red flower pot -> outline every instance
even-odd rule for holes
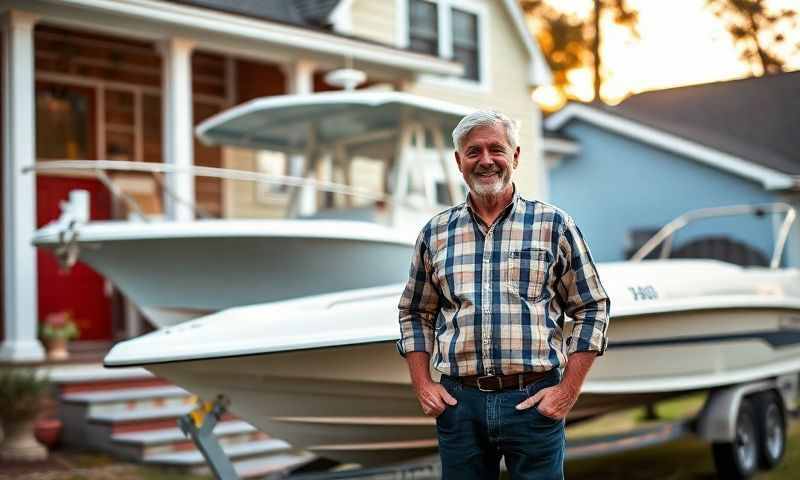
[[[34,427],[34,435],[37,441],[46,446],[51,450],[58,445],[63,427],[62,420],[50,418],[36,420]]]

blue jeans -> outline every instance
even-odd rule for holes
[[[442,462],[442,479],[447,480],[496,480],[499,475],[499,464],[501,457],[505,457],[505,462],[512,480],[532,479],[543,480],[563,480],[563,465],[565,445],[564,421],[543,416],[535,407],[520,411],[515,409],[516,405],[543,388],[559,384],[561,374],[555,368],[548,375],[526,387],[498,392],[481,392],[477,388],[465,386],[447,376],[442,377],[441,384],[459,402],[454,406],[448,406],[436,420],[440,455]]]

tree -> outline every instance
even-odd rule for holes
[[[770,9],[764,0],[706,0],[706,6],[721,20],[732,37],[735,45],[741,50],[740,58],[749,65],[754,75],[764,75],[782,72],[788,57],[800,51],[800,43],[790,47],[788,52],[780,53],[781,46],[787,45],[790,41],[784,33],[797,27],[796,19],[798,11],[790,9]]]
[[[603,83],[602,72],[602,55],[601,51],[602,37],[601,20],[607,15],[611,15],[614,23],[628,28],[634,37],[638,37],[637,25],[638,19],[638,12],[628,5],[627,0],[594,0],[592,10],[588,18],[581,18],[576,15],[564,13],[552,6],[556,2],[543,0],[519,0],[524,12],[535,20],[538,25],[537,37],[554,76],[554,84],[564,96],[569,85],[568,74],[570,70],[591,66],[593,71],[594,99],[600,99],[600,91]]]

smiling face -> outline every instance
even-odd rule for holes
[[[479,126],[472,129],[464,139],[461,146],[455,154],[459,168],[471,192],[480,197],[496,197],[511,188],[511,179],[513,171],[517,165],[520,149],[510,145],[503,125],[499,122],[491,126]]]

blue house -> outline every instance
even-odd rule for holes
[[[786,202],[800,210],[800,71],[770,76],[698,85],[648,92],[632,96],[617,106],[573,103],[545,119],[550,201],[572,214],[588,239],[597,261],[615,261],[627,258],[660,227],[684,212],[699,208],[757,203]],[[710,220],[688,227],[674,238],[673,251],[679,256],[709,256],[748,265],[764,264],[771,259],[773,244],[781,219],[776,214]],[[800,266],[800,228],[796,224],[789,236],[783,264]]]

